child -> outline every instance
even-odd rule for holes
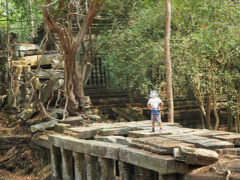
[[[162,124],[160,111],[160,107],[163,106],[163,102],[162,101],[158,96],[158,94],[156,90],[154,90],[150,92],[150,99],[148,101],[147,105],[148,107],[151,111],[152,130],[152,132],[155,132],[155,121],[157,121],[159,125],[160,129],[160,132],[162,132]]]

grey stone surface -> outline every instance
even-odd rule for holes
[[[75,180],[84,180],[85,178],[85,161],[84,154],[82,153],[73,152],[74,162],[74,168],[75,176]]]
[[[86,172],[85,170],[86,179],[89,180],[98,180],[100,179],[99,174],[99,168],[98,161],[98,157],[89,155],[90,154],[85,154],[85,164],[86,170],[85,168]]]
[[[150,137],[166,135],[171,134],[171,133],[165,131],[163,132],[159,132],[161,131],[157,130],[153,133],[151,132],[151,128],[150,128],[146,130],[143,130],[131,131],[127,134],[130,134],[127,136],[134,138]]]
[[[55,108],[50,114],[50,116],[56,119],[62,119],[64,111],[64,109],[60,108]],[[68,116],[68,112],[66,110],[65,114],[66,112],[66,116]]]
[[[52,120],[52,121],[40,123],[35,125],[33,125],[29,128],[31,128],[31,132],[34,133],[36,133],[38,131],[45,131],[45,130],[53,128],[58,122],[54,120]]]
[[[223,141],[215,139],[208,138],[204,137],[197,136],[189,134],[175,134],[171,135],[164,135],[162,136],[171,139],[180,140],[189,143],[195,144],[195,146],[201,148],[214,149],[225,148],[229,148],[234,147],[234,144],[230,142]]]
[[[73,175],[73,166],[72,151],[71,151],[61,148],[62,162],[62,176],[64,180],[72,180],[74,176]]]
[[[164,154],[173,155],[173,150],[174,148],[182,146],[183,147],[195,147],[193,144],[185,143],[181,141],[175,140],[159,137],[150,137],[148,138],[139,138],[133,139],[131,143],[130,142],[130,146],[139,148],[152,152],[160,154]]]
[[[104,158],[100,157],[99,159],[100,169],[100,179],[103,180],[113,180],[114,178],[114,161],[111,159]]]
[[[132,128],[126,127],[121,127],[123,128],[118,128],[104,129],[100,129],[99,131],[99,135],[104,136],[119,135],[127,135],[128,133],[131,129]]]
[[[217,161],[218,161],[219,157],[218,153],[216,151],[205,149],[198,148],[184,147],[174,148],[174,159],[178,161],[182,161],[186,163],[186,164],[197,165],[208,165],[213,163]]]
[[[130,167],[131,165],[122,161],[118,161],[119,163],[119,170],[120,178],[123,180],[127,180],[131,179],[131,172]]]
[[[72,117],[68,117],[64,120],[60,121],[62,123],[68,124],[72,126],[79,126],[83,125],[83,117],[81,116],[74,116]]]
[[[191,132],[191,135],[193,135],[205,137],[209,137],[218,136],[231,134],[230,132],[224,131],[211,130],[205,129],[194,129],[194,132]]]
[[[71,125],[69,124],[61,123],[57,123],[54,127],[54,131],[58,133],[64,133],[64,131],[68,129]]]
[[[94,138],[96,140],[106,142],[112,143],[116,143],[124,145],[129,145],[129,142],[130,144],[132,138],[125,137],[121,136],[98,136]]]
[[[36,109],[33,104],[30,104],[30,106],[22,111],[20,115],[20,118],[25,121],[26,121],[32,117],[34,113],[36,113],[37,110]]]
[[[42,135],[37,138],[33,138],[32,137],[31,142],[40,146],[45,147],[49,149],[50,149],[51,145],[49,141],[48,140],[48,136],[46,135]]]
[[[50,143],[57,147],[60,147],[65,149],[70,150],[81,153],[87,153],[94,156],[98,156],[113,159],[118,160],[118,156],[120,147],[124,146],[123,145],[113,144],[114,143],[109,143],[93,140],[87,140],[79,139],[67,136],[55,135],[49,135],[49,139]]]
[[[185,173],[188,169],[188,165],[185,164],[180,162],[176,162],[173,158],[172,156],[154,154],[152,153],[136,149],[130,148],[122,148],[120,149],[119,158],[120,160],[126,163],[132,164],[143,168],[150,169],[154,171],[156,171],[162,174],[175,173]]]
[[[93,138],[97,133],[98,129],[99,130],[98,128],[88,127],[80,127],[76,128],[69,128],[70,131],[73,131],[76,135],[73,136],[80,139],[82,139]]]
[[[236,146],[240,146],[240,134],[229,134],[225,135],[221,135],[215,136],[212,137],[220,140],[227,141],[232,143]]]

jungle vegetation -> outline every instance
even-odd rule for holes
[[[240,132],[240,35],[240,5],[239,1],[233,0],[176,0],[171,2],[171,37],[170,46],[171,52],[173,92],[174,97],[194,97],[198,102],[202,117],[202,127],[210,129],[217,129],[219,125],[219,121],[217,107],[217,102],[225,101],[225,105],[227,109],[227,116],[228,130],[231,131],[232,124],[235,123],[235,131]],[[97,36],[92,45],[93,51],[102,55],[105,65],[109,70],[111,78],[111,87],[118,89],[127,89],[133,95],[137,93],[146,97],[150,89],[156,89],[160,92],[162,97],[166,97],[165,57],[164,53],[165,21],[166,17],[164,0],[109,0],[104,2],[97,12],[97,17],[105,20],[98,30]],[[4,40],[7,25],[5,19],[10,18],[10,27],[29,26],[34,26],[35,37],[37,28],[43,21],[44,16],[46,20],[46,13],[39,8],[39,5],[45,5],[51,1],[8,0],[9,6],[9,16],[6,18],[6,7],[5,1],[1,1],[0,13],[1,35]],[[22,41],[31,42],[31,29],[26,28],[21,30],[15,29],[11,30],[20,37],[17,41]],[[55,3],[49,10],[52,15],[56,15],[58,11],[58,7]],[[214,113],[214,119],[210,115],[212,110]],[[65,11],[58,14],[61,18]],[[47,19],[49,27],[51,25]],[[66,54],[68,50],[63,50]],[[69,85],[70,90],[73,86]],[[72,44],[70,40],[68,44]]]

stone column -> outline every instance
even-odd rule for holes
[[[85,162],[84,158],[84,154],[75,152],[73,152],[74,162],[75,178],[75,180],[84,180],[85,171],[84,162],[85,164],[84,160]]]
[[[130,166],[129,164],[121,161],[119,161],[119,166],[120,180],[130,180],[131,179],[131,175]]]
[[[73,176],[73,169],[72,164],[73,166],[72,152],[68,150],[66,150],[62,148],[61,147],[62,161],[62,174],[63,180],[70,180],[74,179]]]
[[[50,148],[51,158],[51,162],[52,176],[52,180],[57,180],[61,179],[61,171],[60,168],[61,170],[60,166],[61,167],[60,163],[61,165],[60,159],[61,161],[61,155],[60,148],[59,148],[52,146]]]
[[[146,180],[153,179],[153,172],[151,170],[139,167],[135,167],[136,172],[136,176],[138,180]]]
[[[114,176],[113,174],[114,170],[114,163],[113,163],[114,161],[112,159],[102,158],[103,157],[99,158],[100,166],[100,174],[101,172],[100,179],[103,180],[112,180]]]
[[[86,173],[85,171],[86,175],[86,180],[99,180],[99,172],[98,157],[89,155],[90,154],[85,154],[85,165]]]

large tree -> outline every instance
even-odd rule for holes
[[[85,55],[81,70],[79,73],[78,65],[76,59],[76,55],[78,51],[80,46],[85,47],[84,43],[84,39],[93,21],[96,14],[100,9],[105,0],[91,0],[88,8],[83,10],[82,7],[87,7],[83,5],[88,1],[66,0],[61,0],[53,2],[50,0],[45,0],[45,4],[42,8],[44,19],[44,21],[48,24],[49,28],[55,31],[59,38],[64,62],[64,73],[66,101],[66,106],[68,111],[71,115],[75,115],[79,113],[84,111],[85,104],[83,87],[84,85],[84,77],[86,69],[88,50],[85,51]],[[76,36],[74,36],[72,28],[74,17],[75,15],[75,20],[78,25],[79,30]],[[59,3],[56,6],[55,2]],[[53,8],[57,7],[57,9]]]

